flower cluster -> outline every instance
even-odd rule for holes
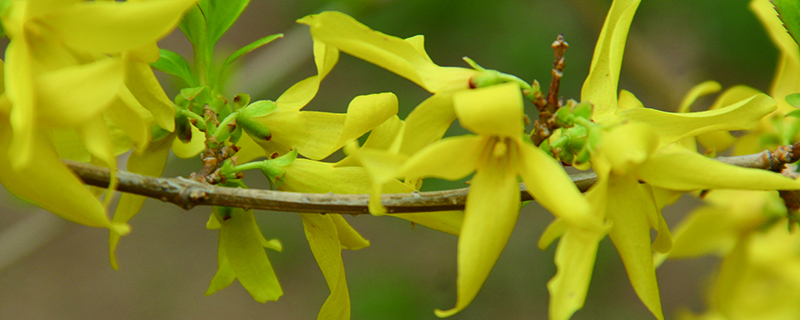
[[[439,318],[454,315],[469,306],[488,277],[514,229],[525,192],[556,217],[538,241],[542,250],[558,240],[555,256],[556,274],[549,283],[551,319],[568,319],[584,305],[600,240],[608,236],[618,251],[637,296],[657,319],[664,319],[655,269],[667,259],[716,253],[726,257],[714,286],[708,317],[746,318],[770,312],[800,316],[796,303],[764,311],[761,303],[780,295],[784,301],[797,301],[798,281],[787,282],[772,292],[759,292],[757,304],[746,300],[768,278],[797,279],[797,238],[778,226],[798,222],[797,175],[794,164],[777,171],[732,166],[708,157],[732,147],[735,154],[747,154],[797,142],[800,131],[797,108],[784,98],[799,91],[800,49],[786,33],[766,0],[753,0],[752,5],[782,51],[781,64],[769,95],[744,86],[730,88],[705,112],[687,112],[696,97],[721,90],[719,83],[707,81],[691,90],[675,113],[645,107],[633,93],[617,88],[628,31],[641,0],[614,0],[605,20],[579,101],[544,100],[539,83],[485,68],[465,57],[468,68],[439,66],[426,54],[423,35],[402,39],[370,29],[342,12],[322,12],[297,20],[310,27],[316,74],[294,84],[276,99],[253,101],[244,92],[228,98],[221,89],[226,69],[245,54],[282,36],[266,36],[236,51],[219,64],[213,57],[215,45],[248,4],[247,0],[40,1],[13,1],[4,10],[1,24],[11,40],[1,69],[4,81],[0,85],[0,155],[0,183],[16,195],[75,222],[110,229],[111,267],[118,268],[115,252],[120,237],[130,232],[127,222],[141,209],[145,196],[123,193],[112,219],[105,214],[116,187],[116,156],[131,150],[126,170],[151,177],[162,174],[170,150],[181,158],[200,158],[204,167],[189,178],[199,183],[245,189],[244,171],[260,170],[275,191],[327,194],[370,194],[368,208],[371,214],[392,216],[459,237],[456,306],[434,312]],[[280,240],[264,238],[249,206],[213,208],[206,228],[219,231],[217,269],[206,294],[222,290],[236,279],[259,303],[277,299],[284,293],[264,248],[283,251]],[[398,118],[398,97],[391,92],[367,93],[351,99],[344,114],[303,110],[314,98],[343,52],[408,79],[432,94],[404,119]],[[349,319],[351,311],[342,250],[359,250],[370,245],[339,213],[300,213],[306,238],[331,292],[319,313],[319,319]],[[459,179],[472,176],[464,210],[391,214],[381,201],[382,194],[416,194],[426,178]],[[59,159],[90,162],[112,169],[102,203],[103,189],[87,188]],[[672,234],[661,211],[685,193],[700,197],[709,205],[697,209]],[[178,26],[194,47],[193,67],[179,54],[156,47],[156,41]],[[179,77],[186,86],[171,100],[152,74],[151,67]],[[594,171],[596,182],[582,194],[563,167]],[[527,98],[541,110],[533,132],[525,132],[530,121],[522,105]],[[454,121],[474,134],[443,137]],[[342,148],[348,156],[337,162],[322,161]],[[556,82],[547,96],[558,95]],[[748,131],[736,138],[730,131]],[[356,140],[369,133],[361,147]]]

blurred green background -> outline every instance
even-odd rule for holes
[[[151,199],[131,222],[133,233],[121,240],[117,253],[121,268],[114,272],[108,262],[107,231],[74,225],[1,191],[0,204],[0,319],[314,319],[329,292],[304,236],[300,217],[292,213],[257,212],[258,222],[266,238],[278,238],[285,244],[283,253],[268,252],[285,292],[279,302],[256,303],[237,282],[210,297],[203,296],[215,271],[217,232],[204,229],[210,208],[196,208],[187,212]],[[245,57],[229,80],[229,95],[247,91],[256,99],[276,99],[288,86],[315,73],[308,27],[293,23],[296,18],[326,10],[341,10],[380,32],[402,37],[424,34],[429,55],[440,65],[467,66],[460,58],[466,55],[485,67],[517,75],[527,81],[538,79],[546,88],[553,60],[550,43],[562,32],[570,45],[561,96],[577,99],[588,70],[594,45],[611,1],[576,0],[554,1],[513,1],[443,0],[277,1],[255,0],[219,44],[219,52],[229,52],[261,37],[282,32],[287,36]],[[674,111],[684,93],[693,85],[712,78],[727,87],[740,83],[767,91],[778,54],[744,0],[710,1],[643,1],[631,28],[619,87],[633,92],[649,107]],[[433,308],[450,309],[455,303],[457,238],[392,218],[345,217],[373,244],[365,250],[343,252],[352,302],[352,319],[435,319]],[[473,304],[451,319],[547,319],[548,296],[546,283],[556,272],[552,261],[554,246],[543,252],[535,246],[539,236],[553,217],[533,202],[525,208],[507,246]],[[305,109],[344,112],[349,101],[356,95],[390,91],[398,94],[401,118],[430,94],[408,81],[377,67],[343,54],[314,101]],[[634,294],[616,251],[607,239],[600,248],[586,305],[572,319],[648,319],[652,317]],[[718,259],[704,259],[668,262],[658,270],[664,309],[668,319],[680,308],[703,310],[702,291]],[[185,176],[200,168],[200,161],[171,158],[164,176]],[[672,228],[697,201],[686,197],[663,212]],[[179,30],[163,40],[160,45],[190,57],[190,46]],[[463,182],[430,181],[425,189],[463,187]],[[251,172],[246,181],[253,187],[266,186],[262,177]],[[173,79],[163,78],[168,94],[175,95]],[[702,98],[693,110],[701,109],[712,100]],[[450,134],[466,132],[455,124]]]

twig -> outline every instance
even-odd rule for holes
[[[226,206],[266,210],[293,212],[316,213],[367,214],[369,194],[327,194],[286,192],[267,190],[220,187],[180,177],[176,178],[159,178],[140,175],[120,170],[117,175],[119,191],[153,198],[172,203],[187,210],[198,205]],[[394,194],[384,194],[381,199],[388,213],[432,212],[436,211],[463,210],[469,188],[461,188],[451,190]],[[779,147],[775,152],[766,151],[756,154],[733,157],[717,157],[718,161],[742,167],[770,170],[798,160],[800,152],[796,155],[791,151],[800,145]],[[63,160],[66,165],[88,185],[104,188],[108,186],[110,175],[109,169],[78,162]],[[584,173],[570,176],[578,189],[585,193],[598,179],[594,173]],[[534,200],[521,183],[521,201]]]

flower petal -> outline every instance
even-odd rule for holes
[[[421,150],[408,159],[400,170],[401,175],[413,177],[435,177],[450,180],[455,180],[463,178],[475,170],[483,147],[486,144],[485,139],[478,136],[466,135],[464,136],[452,137],[444,139],[429,146]]]
[[[38,135],[33,135],[37,147],[32,149],[32,157],[28,165],[19,170],[14,170],[7,155],[0,157],[0,183],[11,193],[42,208],[71,221],[93,227],[100,227],[112,229],[116,232],[123,234],[129,232],[129,228],[126,224],[111,223],[108,218],[102,205],[72,172],[60,161],[52,148]],[[0,114],[0,150],[7,150],[11,142],[11,130],[5,117]]]
[[[637,169],[637,176],[641,179],[654,186],[677,190],[728,189],[764,190],[795,190],[800,189],[800,182],[766,170],[745,168],[735,166],[704,157],[695,153],[681,152],[679,153],[659,153],[652,155],[648,161]]]
[[[397,113],[397,100],[395,95],[391,93],[376,94],[359,96],[353,99],[348,107],[347,114],[341,114],[284,109],[279,105],[277,110],[269,115],[253,119],[266,125],[272,131],[272,138],[268,141],[256,141],[269,153],[276,152],[283,153],[291,149],[297,149],[298,153],[309,158],[318,160],[328,156],[348,143],[381,124],[389,118]]]
[[[252,211],[246,211],[238,208],[232,210],[231,219],[221,222],[220,237],[220,245],[224,247],[228,262],[242,285],[251,295],[255,300],[263,303],[269,300],[277,300],[283,293],[279,283],[260,240],[259,230],[254,218]]]
[[[319,14],[307,16],[297,21],[311,27],[312,37],[316,40],[324,42],[358,58],[382,67],[414,82],[432,93],[469,89],[469,79],[478,72],[474,70],[463,68],[440,67],[431,62],[427,55],[419,54],[417,40],[408,41],[372,30],[344,13],[328,11]]]
[[[399,152],[407,155],[411,155],[432,143],[441,139],[456,117],[455,111],[453,107],[453,99],[451,94],[435,94],[421,103],[409,114],[405,120],[405,130],[403,133],[402,143]]]
[[[549,307],[550,319],[569,319],[573,313],[583,307],[590,282],[598,247],[599,241],[604,237],[605,233],[594,230],[567,228],[560,240],[555,255],[555,263],[558,269],[556,275],[548,282],[547,286],[550,293],[550,303]]]
[[[286,109],[300,110],[313,99],[318,91],[319,85],[322,80],[334,66],[338,60],[339,52],[335,47],[328,46],[324,43],[316,40],[312,42],[315,61],[317,67],[318,75],[310,77],[295,84],[282,94],[276,101],[277,104]]]
[[[649,211],[657,210],[650,194],[644,192],[635,179],[620,178],[612,176],[610,182],[611,187],[608,192],[607,217],[614,224],[608,235],[615,245],[623,261],[635,291],[647,308],[659,319],[663,319],[659,291],[654,268],[650,243],[650,227],[647,216]]]
[[[613,2],[604,23],[603,27],[596,45],[589,73],[583,85],[581,93],[581,100],[590,102],[594,104],[594,111],[593,118],[598,119],[614,113],[617,107],[617,88],[623,55],[628,32],[632,19],[641,0],[618,0]]]
[[[318,319],[350,319],[350,302],[341,253],[341,247],[336,226],[330,215],[312,214],[301,214],[306,237],[319,266],[327,282],[331,293],[321,308]]]
[[[460,92],[453,95],[454,109],[460,122],[461,126],[481,135],[496,135],[517,138],[524,132],[523,117],[523,102],[518,84],[512,83],[502,84]]]
[[[186,159],[194,157],[204,150],[205,146],[205,136],[203,132],[202,132],[194,126],[191,126],[192,134],[192,138],[188,143],[184,143],[178,139],[173,139],[172,145],[171,147],[173,152],[177,157],[181,158]]]
[[[721,86],[718,82],[714,81],[706,81],[691,88],[688,93],[684,96],[676,111],[678,113],[686,113],[691,112],[690,107],[699,97],[715,93],[721,91]]]
[[[338,238],[342,248],[350,250],[358,250],[369,246],[370,242],[362,237],[341,215],[332,214],[334,215],[329,215],[336,227]]]
[[[63,68],[58,70],[40,75],[36,82],[36,100],[39,117],[50,125],[57,126],[75,126],[96,115],[109,106],[119,89],[123,84],[123,62],[119,59],[106,58],[88,64]]]
[[[739,130],[751,128],[764,116],[775,110],[775,101],[767,95],[759,94],[722,109],[682,114],[665,112],[653,109],[645,108],[626,110],[616,115],[619,119],[636,121],[648,124],[655,128],[660,138],[660,147],[666,146],[684,138],[715,131],[726,130]]]
[[[58,11],[49,13],[37,18],[37,22],[48,27],[59,36],[66,45],[81,51],[108,53],[120,52],[141,47],[148,43],[153,42],[165,36],[176,27],[184,11],[196,1],[194,0],[163,0],[159,1],[141,1],[119,2],[108,1],[90,2],[80,2]]]
[[[527,143],[518,143],[521,159],[519,166],[519,173],[528,191],[535,199],[539,203],[557,217],[562,218],[571,225],[594,229],[598,229],[601,222],[590,215],[590,207],[588,202],[577,188],[559,163],[539,149]]]
[[[466,201],[465,215],[458,246],[458,295],[456,306],[452,309],[444,311],[436,309],[435,314],[440,317],[448,317],[464,309],[473,299],[478,292],[506,244],[515,226],[519,212],[519,186],[515,172],[507,168],[488,166],[477,172],[471,181],[470,191]]]
[[[139,62],[125,59],[125,83],[126,87],[121,94],[125,95],[126,88],[140,103],[144,107],[151,112],[157,124],[164,129],[171,132],[174,131],[175,119],[175,109],[173,104],[166,94],[147,63]]]

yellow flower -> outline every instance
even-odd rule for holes
[[[237,208],[215,207],[215,213],[211,215],[206,227],[210,229],[219,229],[218,269],[205,295],[209,295],[231,284],[236,278],[257,302],[276,301],[283,293],[274,271],[265,252],[264,247],[278,251],[282,251],[282,246],[278,240],[267,241],[261,233],[256,223],[252,210],[245,210]]]
[[[436,314],[441,317],[453,315],[467,306],[477,293],[506,243],[519,214],[520,188],[517,177],[521,176],[530,193],[547,209],[571,223],[592,228],[599,228],[599,223],[589,215],[589,205],[571,181],[559,163],[531,144],[523,140],[524,135],[522,98],[519,87],[515,84],[504,84],[465,92],[455,97],[454,108],[461,125],[479,135],[447,138],[428,146],[409,158],[400,170],[402,175],[416,177],[435,177],[453,180],[462,178],[474,171],[459,240],[458,255],[458,299],[455,308],[445,311],[437,310]]]
[[[2,98],[5,106],[0,109],[6,120],[2,122],[5,154],[0,157],[7,164],[1,175],[5,186],[15,194],[71,220],[88,225],[111,228],[114,233],[125,234],[129,228],[122,222],[109,222],[103,207],[57,159],[64,158],[85,161],[97,160],[114,170],[116,163],[115,156],[135,145],[141,149],[145,147],[149,139],[150,122],[155,121],[169,129],[173,120],[168,116],[172,110],[171,103],[153,103],[152,88],[159,87],[146,62],[158,57],[155,41],[173,29],[184,11],[194,1],[184,0],[125,2],[34,1],[12,1],[2,17],[2,23],[11,40],[6,52],[5,83],[8,87]],[[49,171],[34,183],[23,183],[19,176],[37,176]],[[44,185],[60,187],[60,192],[45,193]],[[112,198],[109,192],[106,196],[106,206]]]

